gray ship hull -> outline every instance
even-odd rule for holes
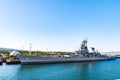
[[[84,62],[97,61],[110,60],[115,60],[115,57],[76,57],[72,58],[58,57],[47,57],[33,56],[25,56],[19,55],[16,57],[18,57],[22,65],[23,64],[46,64],[59,63],[66,63],[79,62]]]

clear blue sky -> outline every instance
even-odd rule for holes
[[[22,49],[29,49],[29,43],[32,43],[33,50],[38,50],[65,51],[74,51],[80,47],[81,41],[86,38],[87,35],[88,39],[88,42],[89,40],[88,46],[95,47],[100,51],[120,51],[120,0],[0,0],[0,47],[4,47]]]

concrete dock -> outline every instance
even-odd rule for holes
[[[0,65],[2,65],[2,61],[3,62],[0,58]]]
[[[6,64],[20,64],[20,61],[17,59],[6,59]]]

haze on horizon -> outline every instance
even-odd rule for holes
[[[120,35],[119,37],[120,31],[120,5],[120,0],[0,0],[0,47],[12,48],[19,49],[23,49],[28,50],[29,48],[29,43],[32,43],[32,49],[34,50],[38,50],[47,51],[45,50],[52,51],[73,51],[77,50],[80,46],[82,40],[84,40],[87,35],[88,41],[88,47],[94,47],[99,51],[120,51]]]

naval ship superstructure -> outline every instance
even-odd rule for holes
[[[17,56],[19,59],[22,65],[23,64],[41,64],[56,63],[64,63],[79,62],[85,62],[96,61],[111,60],[115,60],[115,57],[110,57],[103,55],[102,55],[97,51],[96,51],[94,47],[91,48],[92,52],[89,52],[87,45],[87,41],[88,43],[87,39],[85,40],[83,40],[81,46],[79,50],[75,51],[75,54],[69,55],[60,56],[56,57],[46,57],[38,56],[34,56],[28,55],[30,56],[21,55],[17,55]]]

